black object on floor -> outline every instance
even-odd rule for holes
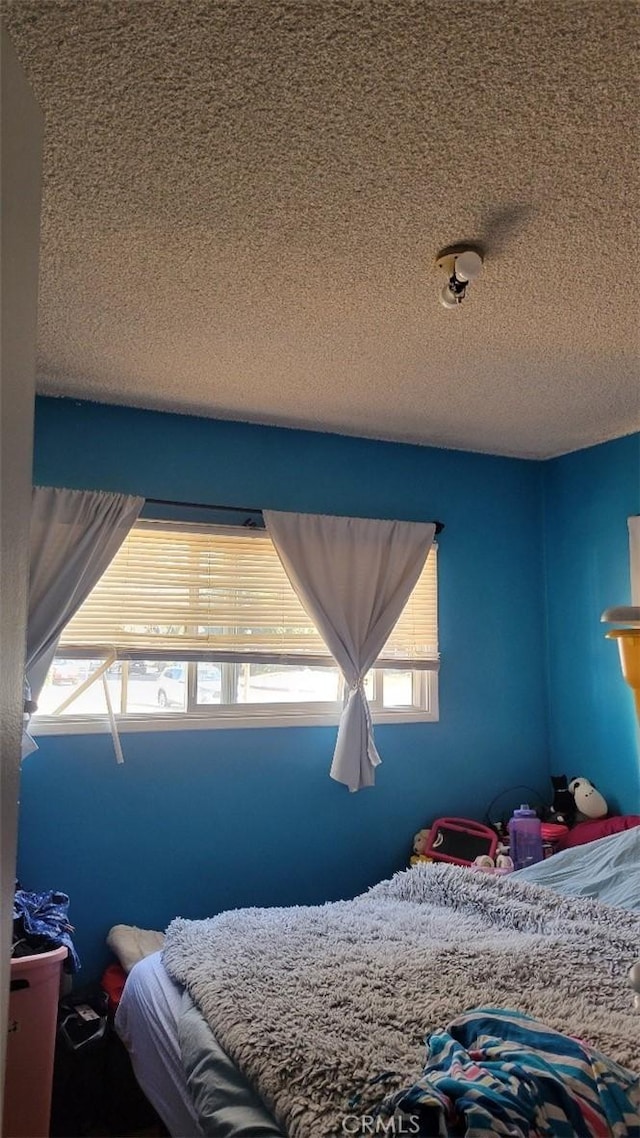
[[[107,1013],[107,996],[97,985],[74,994],[61,1002],[54,1069],[50,1136],[54,1138],[83,1138],[96,1133],[114,1136],[125,1135],[137,1130],[151,1130],[159,1134],[166,1133],[155,1111],[138,1086],[125,1048],[114,1030],[111,1017]]]

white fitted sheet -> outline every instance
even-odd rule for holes
[[[252,1088],[218,1043],[202,1017],[180,985],[175,984],[165,971],[159,951],[139,961],[129,974],[115,1019],[115,1027],[128,1051],[138,1083],[174,1138],[282,1138],[281,1132]],[[187,1072],[180,1040],[188,1020],[190,1029],[187,1033]]]
[[[178,1021],[181,1011],[183,990],[172,981],[162,965],[160,953],[155,953],[138,962],[129,974],[115,1019],[115,1028],[128,1051],[138,1083],[174,1138],[196,1138],[202,1134],[187,1085],[178,1039]]]

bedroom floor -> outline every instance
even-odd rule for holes
[[[71,1113],[66,1113],[66,1121],[62,1122],[60,1116],[52,1119],[51,1138],[169,1138],[168,1132],[158,1117],[143,1126],[134,1115],[129,1123],[126,1117],[121,1117],[117,1125],[110,1116],[103,1119],[96,1117],[88,1123],[78,1116],[72,1104]],[[153,1112],[150,1106],[148,1111]]]
[[[127,1054],[115,1033],[110,1032],[98,1046],[84,1052],[72,1052],[61,1046],[57,1047],[54,1074],[50,1138],[167,1138],[168,1133],[136,1082]]]
[[[92,1129],[88,1134],[87,1138],[168,1138],[168,1131],[159,1123],[150,1128],[130,1130],[128,1129],[124,1132],[118,1131],[117,1136],[115,1131],[107,1129]]]

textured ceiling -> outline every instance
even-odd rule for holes
[[[46,117],[38,382],[42,392],[155,408],[533,457],[557,454],[640,429],[638,302],[638,51],[640,9],[634,0],[199,0],[136,2],[15,0],[2,5],[3,16]],[[446,312],[436,299],[444,280],[433,267],[439,247],[463,239],[482,243],[487,252],[483,275],[459,310]]]

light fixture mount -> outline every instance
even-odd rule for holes
[[[478,244],[460,243],[445,247],[438,254],[436,258],[436,267],[446,273],[448,279],[440,293],[440,303],[447,308],[456,308],[465,297],[469,283],[477,278],[481,272],[484,258],[482,249]]]

